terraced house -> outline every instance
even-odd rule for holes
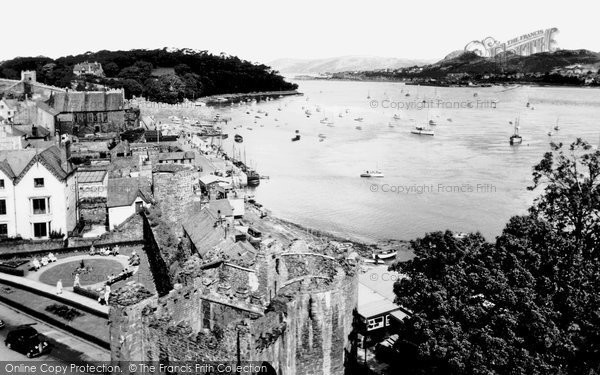
[[[118,132],[124,130],[125,120],[125,102],[123,90],[112,90],[108,91],[82,92],[71,91],[53,94],[47,102],[50,107],[56,111],[56,127],[60,134],[71,134],[80,137],[101,133],[107,133]]]
[[[77,220],[76,189],[76,179],[74,171],[68,163],[65,150],[56,146],[52,146],[43,150],[32,149],[4,151],[0,151],[0,236],[7,237],[15,237],[19,236],[26,239],[48,239],[54,234],[61,233],[65,235],[74,229]]]

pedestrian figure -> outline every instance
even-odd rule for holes
[[[62,294],[63,284],[62,286],[62,281],[63,280],[59,279],[56,286],[56,294],[58,295]]]
[[[105,287],[105,291],[104,296],[105,304],[108,305],[108,303],[110,295],[111,289],[109,285],[107,284]]]
[[[74,279],[74,287],[80,287],[80,280],[79,275],[77,272]]]

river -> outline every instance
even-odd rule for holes
[[[270,180],[263,180],[255,192],[256,199],[278,216],[306,226],[323,230],[354,239],[369,242],[386,239],[413,239],[435,230],[480,231],[489,241],[498,235],[511,215],[524,214],[540,191],[529,191],[532,168],[549,148],[549,141],[569,143],[579,136],[596,146],[600,137],[597,117],[600,112],[600,90],[587,88],[519,87],[460,88],[412,86],[399,83],[333,81],[297,81],[303,95],[245,105],[222,106],[219,111],[232,120],[223,128],[230,136],[222,145],[229,154],[233,151],[233,134],[243,135],[244,143],[237,144],[236,152],[245,152],[247,161]],[[413,127],[427,125],[429,120],[436,121],[434,137],[410,134]],[[508,145],[517,117],[524,143],[518,146]],[[386,177],[374,179],[361,178],[360,173],[379,168]],[[292,142],[296,129],[302,137],[300,141]],[[428,103],[424,108],[417,108],[424,100]],[[325,134],[324,141],[319,141],[319,134]],[[309,118],[305,113],[307,109],[313,113]],[[559,131],[553,130],[558,121]]]

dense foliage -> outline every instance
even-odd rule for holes
[[[565,149],[562,144],[552,145],[552,149],[534,169],[534,188],[543,187],[544,191],[531,208],[528,215],[513,217],[494,244],[486,242],[480,234],[473,234],[461,239],[448,232],[431,233],[412,243],[416,257],[411,261],[394,266],[409,277],[395,284],[396,301],[414,313],[400,329],[400,336],[413,345],[418,359],[409,373],[430,374],[598,374],[600,369],[600,180],[600,152],[580,139]]]
[[[194,99],[203,96],[231,93],[241,93],[267,91],[294,90],[298,86],[285,81],[278,73],[267,66],[246,61],[234,56],[214,55],[204,51],[196,51],[188,49],[170,50],[165,49],[151,50],[107,51],[89,52],[81,55],[61,57],[55,60],[45,57],[21,57],[3,62],[0,66],[0,78],[19,79],[21,70],[35,70],[39,82],[60,87],[72,87],[74,82],[78,90],[92,89],[102,86],[118,88],[124,87],[128,97],[143,95],[151,100],[172,103],[180,101],[185,98]],[[101,63],[106,77],[97,77],[89,75],[85,77],[76,77],[72,71],[75,64],[85,61]]]

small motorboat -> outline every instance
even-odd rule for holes
[[[355,118],[354,120],[360,122],[361,122],[365,119],[361,117],[357,117],[359,118]]]
[[[300,140],[300,135],[298,134],[290,140],[293,142],[298,141]]]
[[[373,259],[377,260],[378,259],[388,259],[396,256],[398,252],[392,249],[388,249],[386,250],[382,250],[378,252],[374,252],[372,255]]]
[[[243,141],[243,137],[241,135],[237,134],[234,137],[234,141],[238,143],[242,143]]]
[[[432,126],[434,126],[438,124],[433,120],[429,120],[429,125]]]
[[[434,132],[432,129],[418,126],[414,128],[416,129],[411,130],[412,135],[413,134],[422,135],[434,136]]]
[[[361,173],[360,177],[367,178],[375,177],[376,178],[383,178],[384,176],[384,174],[380,171],[379,170],[375,170],[371,171],[368,170],[363,173]]]
[[[362,130],[362,128],[363,127],[359,126],[354,127],[358,130]]]

